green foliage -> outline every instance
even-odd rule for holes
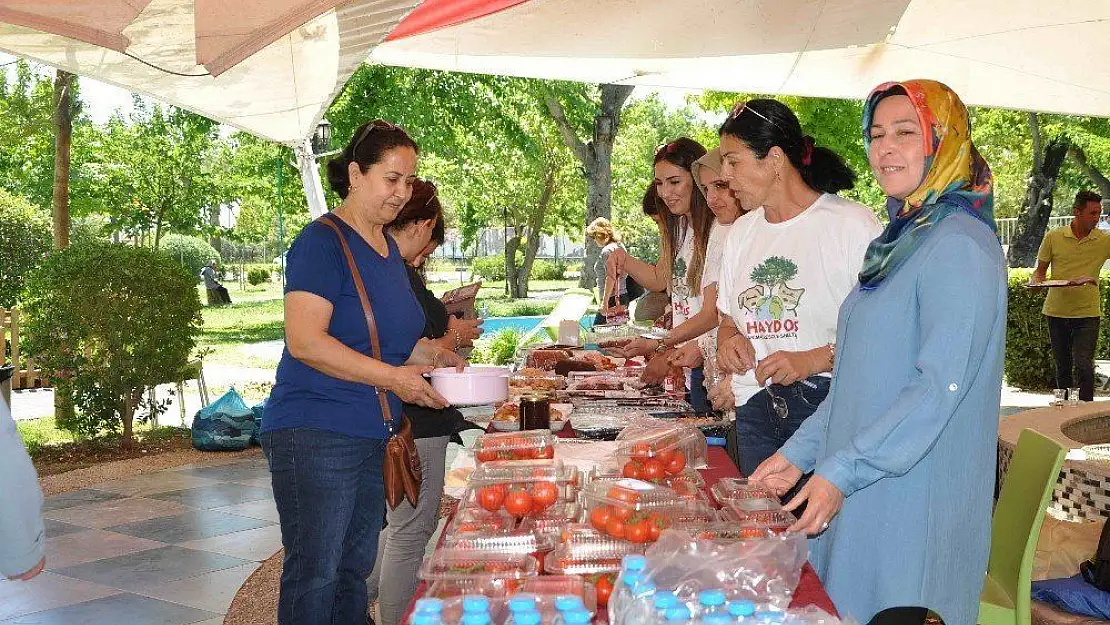
[[[484,364],[505,365],[511,363],[513,359],[523,335],[518,331],[511,329],[504,329],[488,339],[483,338],[475,342],[474,348],[470,356],[470,362]]]
[[[176,261],[195,277],[199,276],[200,271],[212,260],[221,261],[220,254],[206,241],[197,237],[177,234],[167,234],[162,240],[160,251]]]
[[[562,262],[557,262],[540,259],[536,259],[533,263],[531,271],[531,278],[535,280],[562,280],[567,270],[566,264]]]
[[[194,279],[179,263],[158,252],[130,246],[93,243],[54,252],[28,277],[24,303],[26,350],[62,392],[69,393],[79,411],[73,421],[58,425],[88,438],[106,431],[123,431],[125,444],[130,442],[136,409],[142,407],[150,386],[176,380],[194,348],[201,323],[201,306]],[[146,406],[153,414],[165,406]]]
[[[0,189],[0,307],[10,308],[15,306],[23,287],[25,276],[40,263],[51,248],[53,241],[51,227],[48,217],[25,200]]]
[[[537,316],[549,314],[557,304],[557,300],[540,300],[519,299],[504,301],[482,301],[479,305],[487,305],[489,309],[489,317]]]
[[[1032,273],[1032,269],[1011,269],[1009,273],[1005,371],[1006,380],[1009,385],[1031,391],[1042,391],[1055,388],[1055,369],[1047,323],[1042,311],[1047,289],[1025,289]],[[1095,359],[1110,359],[1110,324],[1101,323]],[[1110,274],[1104,274],[1099,277],[1103,311],[1110,311]]]
[[[472,260],[471,267],[471,273],[481,278],[486,281],[504,281],[506,278],[505,257],[502,255],[490,255],[492,256],[477,257]]]
[[[750,277],[752,281],[772,288],[777,284],[788,281],[794,278],[797,274],[798,269],[796,264],[789,259],[777,256],[772,256],[752,270]]]
[[[252,286],[258,286],[264,283],[271,281],[272,268],[256,267],[248,270],[247,277],[248,283]]]

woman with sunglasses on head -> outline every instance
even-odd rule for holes
[[[890,225],[869,246],[857,284],[840,309],[835,384],[828,398],[787,443],[752,475],[784,493],[807,471],[814,474],[787,508],[809,503],[793,529],[821,535],[810,542],[810,556],[839,610],[871,623],[923,623],[929,608],[950,624],[975,623],[989,553],[1005,331],[1007,283],[1004,257],[994,229],[992,180],[989,168],[972,143],[966,107],[947,86],[930,80],[914,80],[878,86],[865,101],[863,127],[870,165],[887,198]]]
[[[381,531],[376,565],[367,583],[369,601],[378,600],[379,625],[394,625],[400,623],[417,586],[417,575],[428,543],[437,525],[444,483],[446,454],[449,442],[463,443],[458,433],[478,426],[468,422],[455,407],[437,409],[404,402],[402,410],[410,422],[420,464],[422,477],[418,500],[415,507],[406,500],[387,512],[387,526]],[[452,352],[471,345],[482,332],[480,319],[465,320],[449,315],[445,306],[427,287],[419,272],[425,261],[444,240],[445,224],[443,210],[434,184],[417,178],[410,199],[398,215],[386,228],[406,262],[409,280],[425,315],[424,338]]]
[[[855,175],[833,151],[815,145],[813,139],[803,133],[795,113],[778,101],[760,98],[735,107],[720,129],[723,177],[743,206],[754,209],[731,229],[723,253],[717,305],[722,314],[718,337],[718,362],[724,372],[731,373],[736,417],[729,434],[729,449],[743,474],[748,475],[764,460],[772,455],[816,409],[828,392],[833,361],[837,310],[854,285],[867,245],[882,230],[870,209],[834,194],[854,186]]]
[[[668,227],[663,233],[659,263],[652,265],[630,256],[622,249],[615,250],[609,255],[608,274],[614,278],[626,272],[639,284],[652,291],[668,291],[671,301],[672,327],[663,338],[653,339],[639,337],[618,352],[625,357],[647,356],[651,358],[643,379],[649,382],[661,382],[671,367],[670,360],[676,347],[709,331],[718,323],[713,301],[703,302],[703,277],[713,215],[701,193],[697,191],[691,168],[707,151],[700,143],[684,137],[660,147],[654,157],[655,185],[658,198],[676,219],[668,221]],[[701,367],[693,368],[688,382],[691,403],[696,411],[705,412],[711,410],[702,382]]]
[[[357,129],[348,147],[328,164],[329,185],[344,200],[339,207],[303,228],[288,252],[284,307],[286,343],[263,419],[260,437],[269,465],[285,551],[277,618],[281,625],[363,625],[367,619],[366,577],[372,572],[385,506],[383,458],[392,425],[400,421],[402,401],[438,409],[447,404],[422,376],[436,365],[463,365],[459,356],[421,340],[426,318],[409,282],[404,260],[394,239],[385,230],[412,196],[419,149],[403,129],[378,119]],[[380,337],[380,359],[372,356],[372,341],[358,288],[367,293]],[[358,285],[347,261],[347,248],[362,279]]]

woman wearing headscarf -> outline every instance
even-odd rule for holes
[[[1002,251],[994,231],[991,171],[971,142],[967,110],[956,94],[943,84],[923,79],[879,85],[865,101],[863,128],[871,168],[888,198],[889,225],[868,247],[858,286],[840,307],[833,386],[826,400],[778,452],[759,467],[752,476],[786,493],[805,472],[814,473],[786,508],[808,505],[794,528],[818,536],[810,543],[810,556],[839,609],[866,623],[922,623],[929,608],[951,625],[975,623],[988,555],[1006,313],[1006,274]]]

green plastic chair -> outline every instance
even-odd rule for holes
[[[1031,574],[1041,526],[1065,457],[1065,449],[1055,441],[1032,430],[1026,428],[1021,433],[1003,486],[994,511],[991,535],[991,546],[986,579],[981,595],[978,622],[982,625],[1031,625]]]
[[[552,312],[535,328],[524,336],[519,343],[520,347],[524,347],[547,340],[557,341],[560,322],[566,320],[572,320],[580,323],[582,318],[587,312],[594,299],[593,291],[575,287],[566,290],[560,298]]]

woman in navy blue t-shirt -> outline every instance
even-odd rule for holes
[[[367,617],[366,577],[372,572],[385,506],[382,467],[388,433],[377,395],[386,391],[393,418],[400,419],[402,401],[443,409],[447,402],[421,377],[435,365],[458,364],[459,357],[420,340],[425,324],[424,313],[411,288],[404,262],[393,239],[384,230],[410,198],[417,168],[418,147],[401,128],[378,119],[357,129],[352,142],[328,167],[329,184],[344,201],[327,218],[344,232],[373,308],[381,344],[381,360],[372,358],[366,319],[338,236],[327,224],[316,221],[303,228],[289,251],[284,305],[286,346],[277,370],[276,383],[264,413],[261,441],[269,462],[285,552],[278,611],[280,625],[363,625]]]

